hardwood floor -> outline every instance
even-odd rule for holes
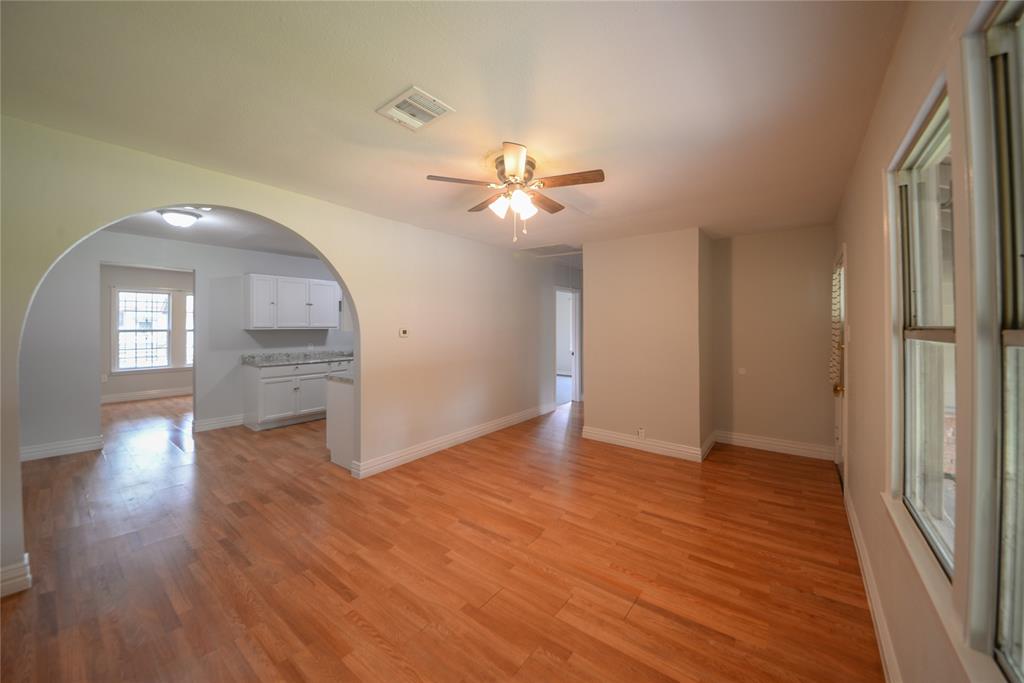
[[[29,462],[23,466],[27,540],[35,586],[2,602],[2,680],[118,680],[615,681],[880,681],[884,676],[834,469],[830,463],[734,447],[718,447],[702,465],[581,439],[579,403],[360,482],[327,461],[322,421],[258,433],[239,427],[189,436],[190,415],[170,400],[104,407],[108,444],[104,451]]]

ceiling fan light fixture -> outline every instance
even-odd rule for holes
[[[166,223],[174,227],[183,228],[190,228],[195,222],[201,218],[200,214],[193,213],[188,211],[170,209],[168,210],[159,210],[158,212]]]
[[[525,205],[521,207],[518,213],[520,219],[525,221],[533,217],[538,211],[538,210],[527,197],[527,201]]]
[[[522,215],[527,209],[527,207],[532,207],[532,202],[528,194],[521,189],[517,188],[513,192],[510,199],[511,203],[511,208],[518,214]]]
[[[510,201],[508,197],[503,194],[493,201],[488,207],[500,219],[504,219],[510,206]]]

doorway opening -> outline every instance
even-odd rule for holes
[[[124,265],[101,262],[99,307],[100,333],[100,381],[101,431],[108,441],[119,436],[137,435],[142,432],[161,432],[171,444],[190,451],[193,416],[195,341],[195,275],[193,270],[143,265]]]
[[[580,352],[581,330],[580,320],[581,318],[579,290],[558,287],[555,291],[556,329],[555,340],[556,346],[555,361],[555,404],[558,405],[581,400],[581,356]]]

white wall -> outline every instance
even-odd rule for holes
[[[110,364],[109,290],[100,283],[104,271],[108,283],[135,269],[104,267],[102,263],[137,264],[195,270],[195,321],[196,386],[194,420],[235,417],[244,411],[240,354],[254,351],[315,348],[353,349],[352,318],[347,314],[340,330],[243,330],[243,273],[252,272],[322,279],[335,279],[327,267],[319,260],[101,231],[80,242],[55,265],[43,282],[26,319],[20,366],[22,447],[100,436],[101,379]],[[169,282],[191,289],[192,273],[175,273],[177,280],[156,277],[161,271],[148,270],[148,281],[134,273],[131,282]],[[141,377],[176,376],[178,372],[150,373]],[[137,385],[118,383],[117,392],[132,390]],[[107,315],[96,315],[107,303]],[[75,329],[76,335],[65,334],[67,329]]]
[[[845,243],[847,256],[848,372],[848,450],[846,487],[852,522],[860,531],[866,553],[862,567],[882,609],[873,616],[888,629],[894,662],[903,681],[955,682],[1001,680],[990,654],[967,649],[964,644],[965,625],[958,615],[965,613],[964,578],[969,572],[968,525],[962,525],[961,509],[957,513],[956,564],[952,587],[942,574],[912,522],[905,544],[897,519],[906,513],[897,500],[894,513],[887,504],[891,446],[891,385],[887,377],[887,346],[893,337],[886,290],[889,263],[885,186],[886,171],[940,78],[948,80],[954,148],[954,192],[962,192],[970,180],[963,165],[963,110],[960,39],[979,6],[966,3],[910,3],[857,163],[851,173],[836,224],[838,242]],[[958,374],[968,382],[958,382],[957,453],[970,454],[971,435],[970,324],[958,328]],[[954,205],[957,279],[957,320],[968,321],[971,296],[966,270],[970,261],[969,226],[965,203],[957,200]],[[971,472],[957,470],[957,486],[962,491],[971,487]],[[911,553],[925,560],[916,564]]]
[[[635,436],[638,427],[645,427],[646,438],[694,448],[700,447],[699,262],[699,229],[686,230],[583,244],[585,386],[586,390],[585,427]]]
[[[185,365],[185,296],[193,292],[193,273],[186,271],[106,265],[100,264],[100,319],[99,342],[101,369],[101,394],[103,403],[159,395],[190,395],[193,389],[192,368]],[[154,371],[115,372],[113,366],[113,323],[111,316],[114,289],[171,289],[171,319],[172,333],[169,339],[169,360],[174,368]],[[50,304],[33,307],[29,317],[30,328],[44,324],[40,318],[56,325],[62,317],[73,313],[69,309],[78,292],[69,287],[80,287],[85,283],[65,283],[70,286],[61,293],[59,286],[48,287],[44,284]]]
[[[748,235],[714,241],[712,282],[714,354],[713,367],[715,429],[746,435],[782,440],[831,448],[834,419],[833,400],[827,374],[831,340],[831,271],[835,253],[835,240],[831,227],[813,227]]]
[[[526,255],[376,217],[299,194],[3,116],[2,144],[2,312],[2,466],[0,566],[20,563],[23,551],[20,463],[18,357],[22,325],[31,298],[50,265],[71,246],[96,229],[136,212],[184,202],[245,208],[283,224],[307,239],[344,278],[344,285],[357,312],[360,408],[357,424],[362,459],[383,456],[463,429],[554,402],[554,286],[573,286],[573,271]],[[198,406],[216,398],[212,395],[197,394]],[[397,337],[401,326],[410,328],[409,338]],[[91,372],[99,373],[98,358]]]
[[[556,291],[556,372],[561,375],[572,375],[572,293],[565,291]]]

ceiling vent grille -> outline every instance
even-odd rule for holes
[[[520,250],[532,254],[537,257],[552,257],[573,254],[582,253],[581,248],[563,244],[558,244]]]
[[[444,115],[456,110],[419,88],[414,86],[375,111],[381,115],[411,130],[416,130]]]

